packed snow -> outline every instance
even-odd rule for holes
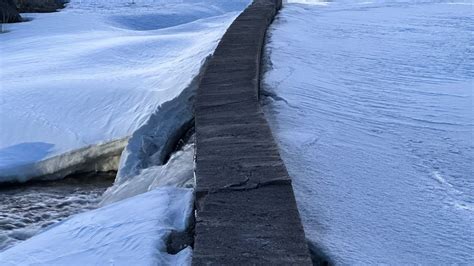
[[[13,181],[24,181],[41,176],[57,178],[78,170],[78,165],[86,170],[109,170],[117,167],[118,156],[127,143],[127,138],[147,122],[150,117],[163,103],[171,101],[192,83],[206,60],[233,19],[248,5],[249,1],[187,0],[158,1],[152,0],[133,1],[123,0],[113,1],[71,0],[65,9],[59,12],[46,14],[24,14],[32,21],[7,25],[7,32],[0,35],[0,182]],[[104,157],[103,152],[113,153],[112,161],[104,161],[98,166],[94,158]],[[173,113],[168,118],[164,123],[173,123]],[[101,146],[110,144],[105,151]],[[91,160],[82,161],[85,156]]]
[[[173,231],[184,231],[189,225],[189,218],[193,211],[193,193],[191,189],[184,189],[167,187],[158,189],[94,210],[76,215],[67,220],[53,226],[44,232],[1,253],[0,260],[4,266],[29,265],[184,265],[190,265],[192,249],[188,247],[175,254],[167,253],[166,241],[169,234]]]
[[[338,264],[474,264],[474,143],[473,82],[474,66],[472,1],[340,1],[326,2],[293,0],[286,4],[270,29],[267,47],[267,68],[262,86],[266,114],[281,148],[283,158],[293,179],[298,205],[307,235],[315,252]]]

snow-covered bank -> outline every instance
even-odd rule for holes
[[[4,266],[23,265],[185,265],[190,263],[191,251],[189,247],[174,255],[167,253],[166,240],[171,231],[183,231],[189,226],[189,218],[193,210],[193,194],[191,189],[167,188],[155,190],[99,209],[76,215],[65,221],[54,226],[47,231],[32,238],[0,254],[0,260]]]
[[[184,89],[180,95],[170,101],[163,104],[153,113],[145,124],[135,131],[122,155],[115,183],[105,192],[102,204],[106,204],[146,192],[160,186],[169,185],[181,187],[186,185],[192,186],[194,159],[194,151],[193,136],[182,150],[173,153],[178,141],[184,136],[194,121],[194,98],[201,74],[205,67],[204,64],[201,70],[188,87]]]
[[[115,178],[116,174],[100,174],[94,173],[77,175],[73,177],[47,182],[41,181],[4,187],[0,189],[0,198],[2,202],[0,209],[0,252],[5,249],[28,239],[38,233],[44,230],[46,226],[59,222],[71,215],[122,200],[159,188],[168,187],[183,187],[192,188],[194,184],[193,172],[194,168],[194,136],[192,135],[180,141],[180,148],[171,154],[170,158],[163,165],[150,165],[146,168],[140,170],[139,174],[119,180]],[[82,241],[80,238],[75,241]]]
[[[283,158],[294,181],[294,187],[307,236],[320,251],[338,264],[474,264],[474,189],[473,168],[474,154],[473,131],[473,69],[472,1],[375,1],[371,2],[337,1],[322,4],[317,1],[292,0],[284,7],[269,33],[267,49],[270,61],[263,84],[265,99],[265,111],[280,146]]]
[[[160,105],[173,99],[191,84],[208,55],[212,53],[218,41],[236,15],[248,5],[249,1],[233,1],[199,0],[155,2],[151,0],[130,2],[125,0],[115,1],[72,0],[67,8],[58,13],[42,14],[31,14],[32,21],[8,26],[8,32],[0,35],[0,181],[10,181],[14,178],[23,181],[45,174],[51,177],[53,173],[78,166],[73,157],[63,156],[60,162],[47,160],[60,155],[72,154],[79,149],[107,143],[130,136],[133,132],[146,123],[150,116]],[[173,123],[172,113],[167,123]]]
[[[144,169],[154,166],[164,164],[166,159],[171,155],[177,143],[190,127],[193,122],[194,112],[194,98],[196,90],[200,80],[201,74],[205,67],[204,62],[201,70],[187,87],[175,98],[161,105],[150,117],[146,123],[134,132],[121,158],[119,171],[117,175],[117,183],[121,183],[137,175]]]
[[[0,183],[7,182],[23,182],[38,178],[42,180],[52,180],[62,178],[73,173],[84,172],[95,172],[100,171],[105,172],[118,169],[122,151],[128,142],[128,138],[108,142],[104,144],[92,145],[68,152],[37,162],[31,162],[31,158],[34,157],[34,149],[45,145],[29,143],[15,149],[3,149],[3,158],[9,160],[8,156],[15,158],[11,165],[1,169]],[[17,158],[20,154],[21,158]]]

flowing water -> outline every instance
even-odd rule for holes
[[[102,193],[113,183],[115,176],[114,172],[106,173],[83,174],[71,176],[61,180],[36,182],[0,187],[0,251],[4,250],[19,242],[29,238],[48,227],[72,215],[88,210],[96,208],[101,199]]]

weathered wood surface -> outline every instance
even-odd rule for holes
[[[281,0],[255,0],[234,22],[223,37],[208,65],[197,92],[195,116],[196,134],[196,219],[193,264],[293,264],[310,265],[311,261],[302,226],[296,204],[290,179],[258,100],[260,57],[265,38],[265,32],[281,5]]]

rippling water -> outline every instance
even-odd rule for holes
[[[62,180],[42,182],[34,182],[21,185],[17,185],[0,188],[0,251],[5,249],[19,242],[27,239],[49,226],[77,213],[96,208],[101,199],[102,194],[106,188],[112,185],[115,177],[115,173],[103,173],[99,174],[89,174],[72,176]]]

